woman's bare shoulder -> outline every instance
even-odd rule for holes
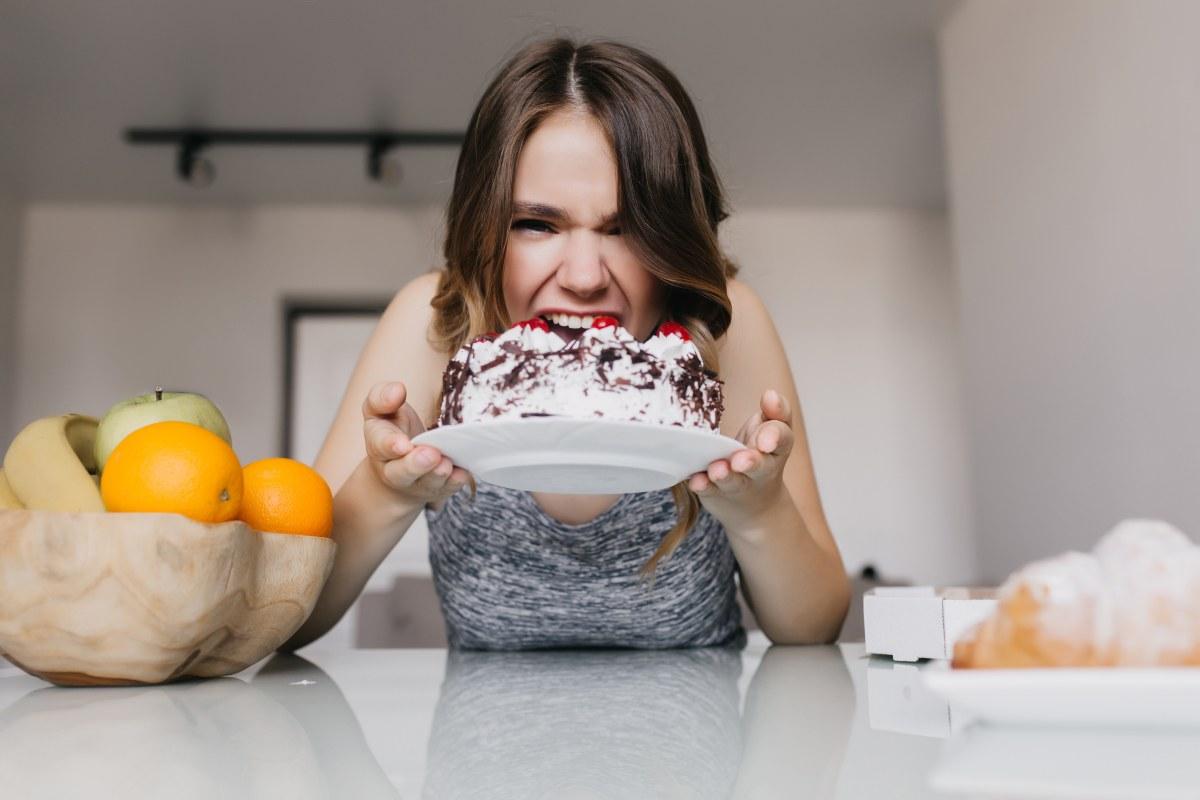
[[[732,313],[729,329],[715,342],[720,354],[732,341],[735,349],[739,340],[745,339],[747,332],[758,330],[765,323],[771,323],[770,314],[759,295],[747,284],[735,278],[729,278],[726,284],[726,289],[731,305]]]
[[[440,282],[441,271],[435,270],[423,273],[410,280],[398,290],[389,304],[388,311],[396,310],[404,312],[406,316],[420,315],[427,323],[432,322],[433,312],[431,301],[435,295]]]
[[[436,293],[439,282],[439,273],[429,272],[412,279],[398,290],[389,302],[380,319],[376,331],[368,345],[374,348],[393,347],[402,343],[408,348],[407,352],[433,356],[435,349],[430,338],[434,320],[434,311],[431,302]]]
[[[783,394],[793,408],[798,408],[798,398],[784,347],[768,308],[757,292],[745,283],[731,279],[726,286],[732,306],[732,316],[729,328],[717,343],[720,376],[725,383],[726,413],[723,418],[722,429],[724,433],[736,432],[758,409],[763,392],[771,387]]]
[[[433,343],[434,310],[431,304],[440,283],[440,272],[432,271],[418,276],[407,283],[395,294],[380,320],[377,331],[368,346],[386,353],[372,353],[371,361],[402,367],[402,378],[409,387],[410,402],[427,421],[440,389],[440,378],[449,356],[439,351]]]

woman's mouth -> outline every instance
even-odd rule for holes
[[[564,325],[554,321],[551,317],[544,316],[540,318],[546,322],[550,329],[550,331],[556,335],[566,344],[578,341],[582,336],[587,327],[573,327],[569,325]]]
[[[597,315],[571,315],[563,313],[552,313],[539,316],[547,324],[551,331],[557,335],[564,343],[571,343],[579,340],[585,331],[591,327]]]

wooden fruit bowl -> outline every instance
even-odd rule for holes
[[[76,513],[24,510],[0,510],[0,652],[28,673],[59,685],[108,685],[157,684],[189,677],[215,677],[235,673],[267,656],[289,638],[308,617],[331,570],[336,544],[327,538],[258,532],[239,522],[204,524],[171,513]]]

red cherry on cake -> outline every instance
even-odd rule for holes
[[[527,328],[535,328],[544,332],[549,332],[550,330],[549,325],[543,319],[534,317],[536,318],[525,320],[516,323],[511,327]]]
[[[590,327],[594,329],[598,329],[618,327],[620,322],[615,317],[604,315],[596,317]]]
[[[667,322],[660,325],[657,331],[657,335],[669,336],[674,335],[678,336],[685,341],[691,341],[691,336],[685,327],[675,322]]]

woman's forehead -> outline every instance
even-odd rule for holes
[[[597,121],[589,115],[556,113],[545,120],[526,141],[518,159],[514,185],[514,200],[565,208],[582,203],[606,203],[613,207],[601,210],[607,213],[615,208],[617,191],[617,164],[607,137]]]
[[[596,118],[588,114],[573,113],[569,114],[555,113],[543,120],[528,137],[523,146],[521,156],[525,158],[535,154],[540,158],[577,158],[582,156],[615,164],[615,155],[604,128]]]

